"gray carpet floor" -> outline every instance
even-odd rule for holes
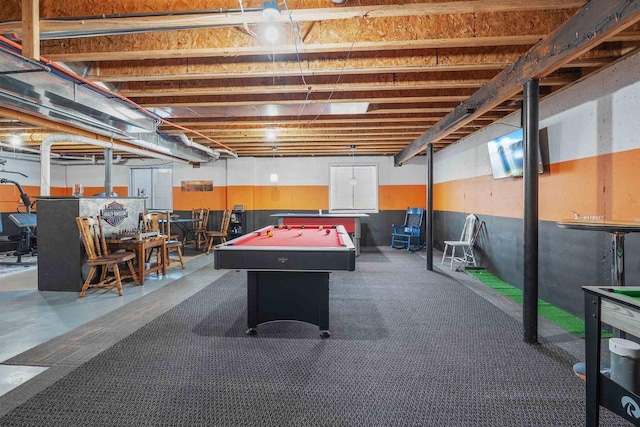
[[[246,337],[246,273],[232,271],[82,365],[0,419],[0,426],[402,426],[581,426],[585,425],[584,384],[572,372],[573,357],[551,343],[529,346],[522,341],[522,325],[466,287],[442,274],[426,271],[424,259],[413,253],[382,248],[358,256],[355,272],[336,272],[331,274],[330,309],[330,339],[320,339],[317,326],[296,322],[274,322],[258,326],[258,336]],[[601,408],[601,426],[630,425]]]

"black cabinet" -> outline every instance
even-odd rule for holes
[[[245,212],[243,211],[233,210],[231,215],[228,233],[230,239],[238,237],[244,234],[246,226],[244,220]]]
[[[76,221],[76,217],[101,215],[103,230],[107,237],[114,233],[137,228],[140,213],[145,211],[145,198],[105,197],[39,197],[37,218],[38,224],[38,291],[80,291],[89,268],[86,264],[86,255]]]

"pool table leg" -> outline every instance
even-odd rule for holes
[[[318,299],[319,303],[318,310],[318,325],[321,332],[320,335],[322,338],[326,338],[330,337],[329,328],[329,287],[330,273],[326,272],[317,273],[321,279],[317,289],[318,293]]]
[[[258,313],[258,277],[257,272],[249,271],[247,274],[247,329],[245,333],[248,335],[257,335]]]
[[[330,337],[329,328],[329,272],[311,272],[253,271],[247,271],[247,328],[245,332],[248,336],[257,334],[257,324],[275,320],[296,320],[316,324],[319,328],[321,337],[326,338]]]

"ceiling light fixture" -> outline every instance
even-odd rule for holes
[[[276,1],[265,1],[263,4],[262,15],[268,21],[264,28],[263,33],[265,38],[269,43],[274,44],[280,37],[280,33],[281,31],[279,25],[275,21],[280,15],[280,11]]]
[[[9,138],[9,142],[13,145],[22,145],[22,140],[20,136],[15,134],[12,134]]]
[[[273,160],[273,171],[270,175],[270,182],[274,183],[278,182],[278,175],[276,172],[276,165],[275,160],[276,162],[275,155],[276,157],[277,146],[273,145],[275,146],[272,146]]]
[[[278,18],[280,14],[280,10],[276,1],[265,1],[263,4],[263,8],[262,13],[263,17],[269,21],[272,21]]]

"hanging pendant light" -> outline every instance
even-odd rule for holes
[[[275,158],[277,147],[275,146],[272,147],[273,159],[273,171],[270,175],[270,182],[276,183],[277,181],[278,183],[278,174],[276,173],[276,169]]]
[[[356,147],[355,145],[351,145],[352,165],[352,176],[350,180],[350,184],[353,186],[357,185],[357,180],[355,177],[355,166],[354,162],[355,158],[355,153]]]

